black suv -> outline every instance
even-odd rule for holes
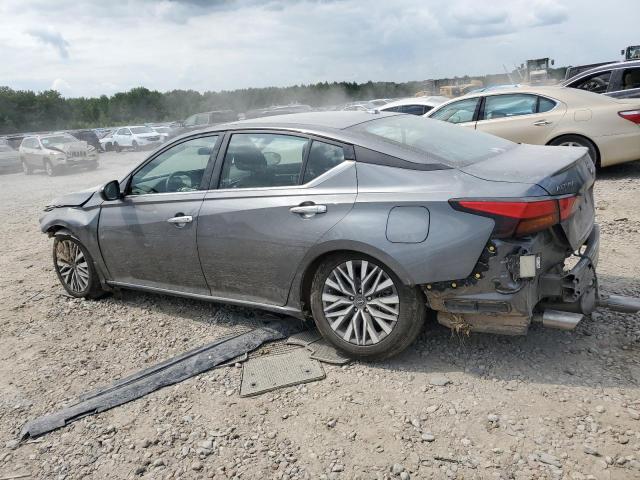
[[[567,87],[582,89],[602,94],[616,98],[640,98],[640,61],[625,61],[623,62],[611,63],[595,67],[582,72],[564,81],[561,85]]]

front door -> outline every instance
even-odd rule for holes
[[[285,305],[296,269],[309,249],[348,213],[355,201],[357,186],[354,162],[344,158],[353,158],[348,147],[299,136],[271,133],[234,133],[229,140],[219,177],[219,188],[207,193],[200,213],[198,227],[198,247],[203,270],[213,296],[223,298],[276,305]]]
[[[204,136],[179,143],[152,158],[131,175],[123,199],[103,203],[99,221],[99,239],[101,251],[112,281],[122,284],[207,295],[209,291],[198,258],[196,239],[199,211],[205,194],[204,185],[209,182],[205,175],[210,159],[214,158],[218,136]]]
[[[551,134],[566,112],[566,105],[555,100],[531,94],[499,94],[486,96],[475,129],[488,133],[519,143],[543,145],[551,138]]]

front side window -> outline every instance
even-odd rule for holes
[[[631,89],[640,88],[640,68],[634,68],[632,69],[627,69],[623,72],[622,81],[622,89],[624,90]],[[637,50],[640,51],[640,48]]]
[[[309,141],[305,138],[288,135],[256,133],[234,134],[231,138],[224,160],[219,186],[224,189],[229,188],[256,188],[290,186],[299,184],[303,161]]]
[[[132,176],[129,189],[131,195],[198,191],[203,188],[202,182],[205,169],[216,144],[218,136],[210,136],[192,139],[174,146],[162,153],[146,164]]]
[[[118,129],[117,135],[130,135],[130,133],[128,129],[127,128],[123,128],[119,130]]]
[[[317,141],[313,141],[309,154],[303,180],[303,183],[307,183],[325,173],[341,163],[345,160],[344,155],[344,151],[342,147]]]
[[[606,93],[608,89],[609,84],[611,75],[611,71],[604,71],[581,79],[569,85],[571,87],[588,91],[596,93]]]
[[[431,117],[440,120],[446,121],[450,123],[462,123],[472,121],[480,98],[473,98],[457,101],[443,107],[433,114]]]
[[[199,126],[202,125],[207,125],[209,122],[209,118],[208,114],[198,114],[196,117],[195,121],[195,125]]]
[[[536,113],[537,103],[537,97],[533,95],[521,94],[508,94],[504,95],[495,95],[487,96],[485,100],[483,120],[489,120],[499,118],[511,117],[531,114]]]
[[[196,115],[193,115],[189,117],[184,121],[184,126],[187,127],[194,126],[196,123]]]

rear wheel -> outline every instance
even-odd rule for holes
[[[113,149],[118,153],[122,150],[120,146],[116,141],[113,145]]]
[[[138,151],[139,150],[139,146],[137,142],[135,141],[133,141],[132,144],[132,148],[134,151]]]
[[[54,176],[58,173],[57,172],[51,161],[47,159],[47,160],[44,161],[44,169],[47,175],[50,176]]]
[[[400,353],[414,341],[423,326],[426,308],[424,299],[419,289],[404,285],[392,271],[380,263],[364,255],[350,254],[341,254],[329,258],[322,263],[314,275],[311,292],[311,307],[316,325],[326,340],[342,351],[352,357],[364,359],[384,359]]]
[[[562,146],[585,147],[589,150],[589,154],[594,164],[599,167],[600,165],[600,160],[596,146],[588,139],[584,137],[577,135],[564,135],[553,140],[548,144],[555,146]]]
[[[97,298],[104,294],[99,278],[95,270],[91,256],[83,245],[76,239],[68,235],[57,235],[54,240],[53,253],[54,267],[61,283],[67,292],[71,295],[78,298]]]

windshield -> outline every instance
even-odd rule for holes
[[[346,129],[362,133],[371,139],[393,146],[407,153],[403,158],[418,163],[444,163],[453,167],[463,167],[504,152],[517,144],[495,136],[432,119],[411,115],[396,115],[381,118],[356,125]]]
[[[78,140],[72,136],[66,135],[56,135],[58,136],[42,137],[41,140],[42,145],[46,147],[52,145],[56,145],[77,142]]]
[[[151,128],[147,127],[131,127],[130,129],[133,134],[142,134],[155,133]]]
[[[165,127],[154,127],[154,130],[159,133],[167,133],[169,132],[169,128]]]

